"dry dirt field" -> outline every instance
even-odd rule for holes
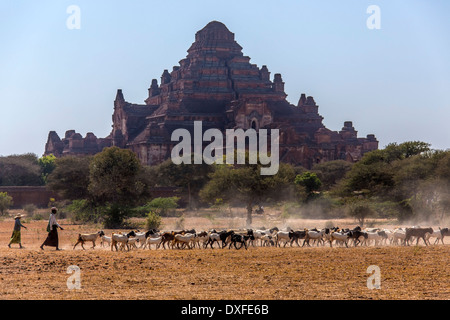
[[[19,250],[17,244],[13,244],[11,250],[7,247],[14,223],[12,217],[0,221],[0,300],[48,300],[52,299],[65,300],[197,300],[325,300],[377,300],[381,299],[400,300],[450,299],[450,246],[448,237],[445,245],[399,247],[395,246],[343,248],[317,247],[306,248],[292,247],[281,248],[251,247],[247,250],[222,249],[164,250],[135,250],[128,252],[111,252],[110,248],[97,247],[93,250],[88,243],[85,251],[78,247],[72,251],[78,233],[97,231],[94,226],[71,225],[68,221],[59,220],[65,229],[59,232],[62,251],[47,247],[43,251],[38,248],[46,236],[46,221],[24,221],[28,228],[22,231],[22,242],[25,248]],[[185,227],[213,227],[238,225],[240,220],[226,221],[196,218],[185,218]],[[371,275],[366,271],[371,264],[380,267],[381,288],[369,290],[366,282]],[[80,267],[81,289],[68,289],[67,281],[71,275],[66,272],[71,264]],[[306,227],[323,225],[325,221],[287,221],[293,225],[298,224]],[[164,229],[174,228],[175,219],[165,219]],[[353,227],[354,221],[338,221]],[[113,230],[104,230],[108,236]]]

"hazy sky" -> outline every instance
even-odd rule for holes
[[[39,156],[43,154],[49,131],[55,130],[62,139],[66,130],[73,129],[85,136],[88,131],[105,138],[111,131],[113,103],[117,89],[121,87],[128,102],[144,104],[152,78],[159,79],[164,69],[170,69],[185,57],[197,31],[214,19],[226,25],[251,61],[259,67],[266,64],[272,75],[282,73],[288,101],[296,105],[302,92],[315,97],[326,128],[339,131],[347,120],[352,121],[360,137],[374,133],[383,149],[388,143],[418,140],[430,143],[434,149],[450,149],[450,0],[421,1],[413,0],[342,0],[292,0],[162,1],[64,0],[44,1],[0,1],[0,155],[35,153]],[[366,10],[371,4],[380,7],[380,29],[369,29],[366,22],[371,16]],[[66,9],[75,4],[80,10],[80,29],[69,29],[66,24],[71,15]]]

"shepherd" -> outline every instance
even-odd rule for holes
[[[58,223],[56,219],[57,208],[53,207],[51,210],[51,212],[49,220],[47,227],[48,236],[44,242],[40,247],[43,251],[44,250],[43,246],[51,246],[56,247],[56,250],[61,250],[59,247],[59,240],[58,235],[57,228],[64,230]]]
[[[18,243],[20,247],[21,250],[23,247],[21,243],[21,228],[23,228],[27,229],[27,227],[23,225],[22,224],[20,220],[22,217],[23,216],[19,213],[14,217],[15,221],[13,232],[9,243],[7,247],[11,248],[11,244],[16,243]]]

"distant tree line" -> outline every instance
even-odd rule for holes
[[[13,155],[2,157],[0,157],[0,186],[42,186],[46,184],[48,176],[53,170],[55,167],[55,157],[51,155],[38,158],[38,156],[32,153],[20,155]]]
[[[94,156],[56,158],[52,156],[39,158],[32,154],[0,157],[0,185],[46,185],[68,202],[68,209],[76,212],[78,218],[85,221],[101,221],[110,227],[122,226],[127,217],[135,215],[148,216],[154,225],[160,216],[169,215],[178,204],[179,198],[163,199],[152,199],[150,191],[152,187],[176,186],[189,209],[216,205],[241,206],[247,209],[247,224],[251,224],[255,207],[274,205],[282,207],[283,215],[312,218],[336,218],[346,216],[355,217],[362,225],[370,218],[387,218],[402,221],[420,221],[441,222],[448,218],[450,210],[450,151],[432,150],[429,144],[417,140],[400,144],[392,143],[384,148],[366,153],[360,161],[353,163],[340,160],[317,164],[311,170],[282,163],[275,176],[260,176],[260,165],[205,165],[176,165],[169,160],[155,166],[142,166],[133,152],[115,147],[109,148]]]

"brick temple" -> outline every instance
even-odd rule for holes
[[[91,132],[84,137],[72,130],[67,131],[62,140],[55,131],[50,131],[45,148],[45,155],[54,154],[55,156],[96,154],[106,147],[113,146],[130,149],[135,152],[143,165],[155,165],[171,157],[171,150],[178,142],[171,142],[171,133],[178,128],[184,128],[192,132],[194,121],[202,121],[204,130],[215,128],[223,130],[235,128],[250,129],[279,129],[280,138],[279,151],[280,161],[310,168],[316,163],[340,159],[352,162],[358,161],[364,153],[378,148],[378,142],[374,135],[370,134],[365,137],[358,137],[351,121],[346,121],[341,131],[333,131],[325,127],[322,122],[323,118],[318,112],[318,106],[313,97],[302,94],[296,106],[287,101],[281,74],[275,72],[273,79],[266,65],[260,67],[250,63],[250,58],[244,55],[241,47],[235,40],[234,35],[223,23],[212,21],[196,33],[194,42],[188,50],[188,55],[169,71],[164,69],[159,84],[157,79],[152,79],[145,104],[135,104],[126,101],[122,90],[118,88],[114,103],[112,131],[106,138],[98,138]]]

